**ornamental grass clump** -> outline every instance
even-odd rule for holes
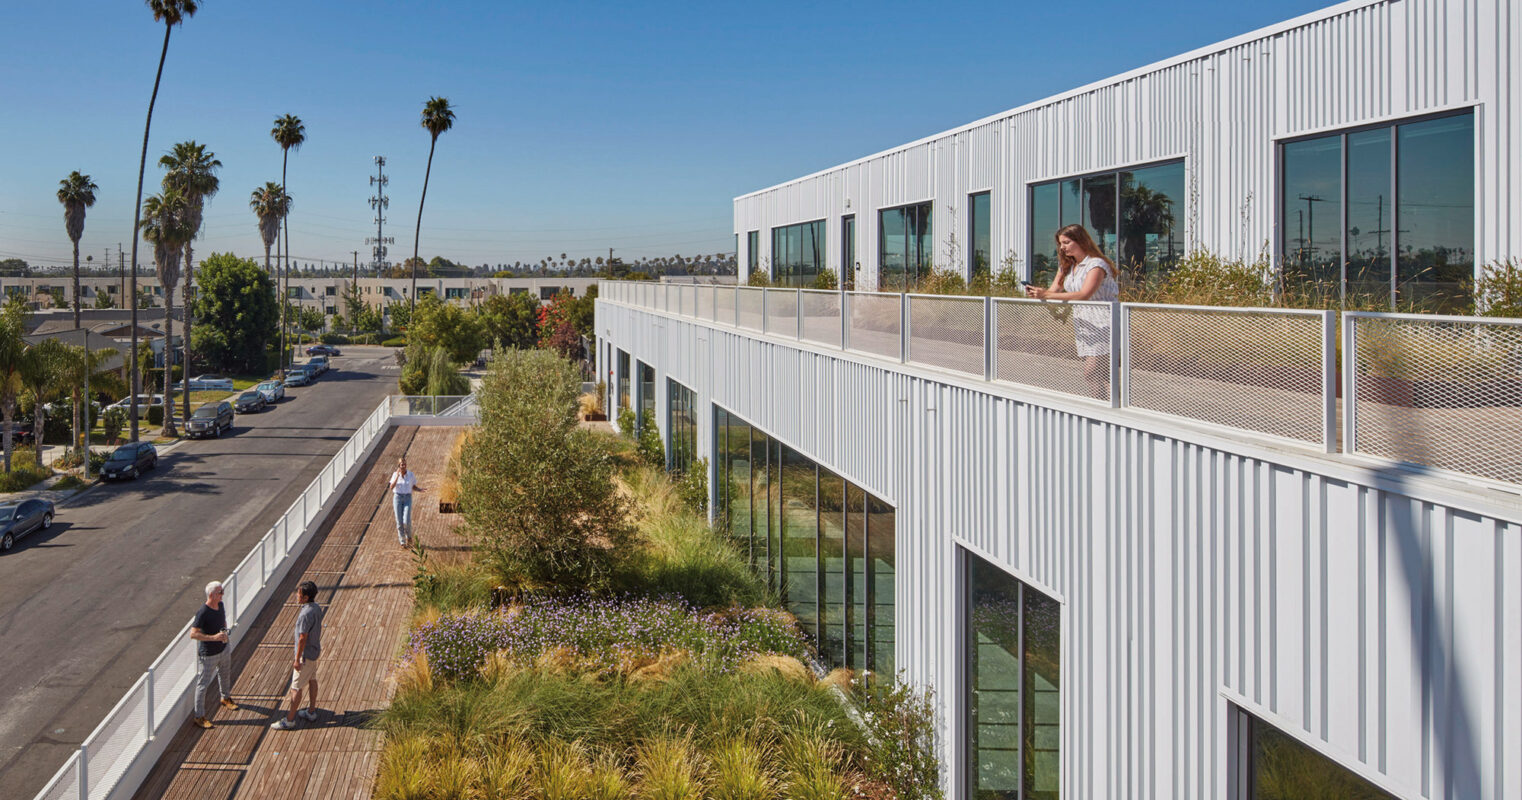
[[[595,435],[579,427],[577,400],[580,378],[574,365],[547,351],[506,351],[497,356],[480,390],[481,424],[463,450],[461,461],[461,498],[469,530],[479,541],[479,553],[508,587],[593,590],[607,586],[620,560],[638,548],[638,536],[627,501],[615,490],[613,457]]]

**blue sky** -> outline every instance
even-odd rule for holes
[[[429,141],[418,114],[429,95],[447,96],[458,112],[455,128],[440,137],[422,223],[421,252],[468,264],[534,262],[551,254],[649,256],[732,251],[732,198],[1326,6],[1313,0],[1273,0],[1257,4],[1096,0],[1062,3],[625,3],[531,4],[466,0],[328,0],[324,2],[206,0],[198,14],[173,33],[153,125],[144,195],[156,192],[161,174],[153,162],[178,140],[205,143],[223,161],[222,190],[210,203],[200,250],[263,256],[248,198],[253,188],[280,177],[280,151],[268,135],[275,117],[289,112],[303,118],[309,140],[290,160],[292,255],[299,261],[369,259],[364,237],[374,235],[368,182],[375,154],[388,157],[392,259],[410,255]],[[70,248],[55,193],[59,179],[78,168],[101,185],[80,248],[100,263],[106,247],[130,249],[130,224],[144,116],[164,31],[141,2],[129,0],[13,4],[6,12],[6,45],[0,59],[0,258],[21,257],[39,266],[69,262]]]

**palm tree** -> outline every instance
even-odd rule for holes
[[[281,185],[271,181],[252,192],[249,205],[258,218],[258,228],[264,245],[267,273],[274,274],[271,262],[271,249],[278,236],[281,222],[289,212],[292,200]]]
[[[77,329],[81,326],[81,295],[79,261],[79,243],[83,233],[87,208],[95,203],[97,186],[90,177],[76,170],[60,182],[57,196],[65,211],[66,232],[73,245],[73,294],[74,324]]]
[[[421,220],[431,169],[431,164],[438,136],[451,128],[456,117],[446,98],[438,97],[430,97],[422,112],[421,124],[431,135],[430,149],[414,238],[414,253],[411,270],[411,289],[409,299],[409,308],[415,308],[417,290],[416,283]]]
[[[215,173],[222,165],[215,155],[193,140],[176,144],[158,163],[168,171],[163,180],[164,187],[177,189],[185,198],[187,205],[186,222],[191,228],[191,238],[186,240],[184,247],[184,263],[182,274],[185,319],[182,362],[187,378],[190,364],[190,349],[193,319],[190,310],[193,277],[192,240],[202,227],[205,201],[214,196],[220,187]],[[190,413],[189,391],[183,394],[183,416],[188,420]]]
[[[166,28],[162,49],[148,111],[140,158],[140,166],[134,205],[133,235],[130,266],[132,270],[131,290],[129,296],[131,300],[132,346],[135,352],[137,345],[137,292],[136,269],[138,253],[138,239],[135,232],[141,227],[141,208],[146,157],[153,110],[158,92],[172,29],[196,13],[198,9],[197,0],[146,0],[155,20],[165,23]],[[129,412],[131,441],[138,440],[137,397],[140,378],[134,361],[131,371],[132,388]]]
[[[21,387],[30,391],[34,399],[34,440],[37,463],[41,465],[44,433],[45,405],[69,387],[64,374],[64,363],[68,346],[56,339],[47,338],[25,349],[18,367],[17,379]],[[76,415],[74,440],[77,444],[77,419]]]
[[[298,148],[306,139],[303,122],[295,115],[287,114],[276,119],[270,135],[282,147],[282,179],[280,185],[283,192],[286,188],[286,171],[289,150]],[[289,239],[288,224],[283,224],[284,230],[284,266],[282,271],[285,277],[285,285],[282,286],[278,275],[276,281],[277,293],[282,299],[281,312],[281,353],[279,361],[279,374],[283,378],[285,373],[286,351],[286,320],[284,299],[288,292],[290,266],[289,259]]]
[[[172,367],[173,311],[173,289],[179,278],[180,263],[185,245],[195,232],[188,222],[189,204],[185,196],[176,189],[167,188],[161,193],[145,200],[143,211],[145,217],[141,223],[143,238],[155,245],[155,261],[160,285],[164,287],[165,306],[164,389],[165,402],[162,436],[171,437],[178,435],[174,423]]]
[[[81,346],[64,345],[57,356],[57,360],[43,359],[52,365],[58,385],[57,390],[68,387],[76,396],[80,394],[88,371],[88,380],[92,393],[97,391],[111,395],[125,394],[126,390],[116,370],[102,367],[106,361],[117,356],[119,351],[114,348],[105,348],[89,350]],[[75,415],[73,440],[77,449],[87,457],[89,446],[89,426],[82,425],[82,416]],[[42,421],[37,420],[36,438],[39,443],[39,458],[41,450],[40,445],[43,435]],[[75,406],[81,409],[85,406],[76,400]]]

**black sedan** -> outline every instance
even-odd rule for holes
[[[264,409],[268,403],[263,393],[258,391],[246,391],[239,395],[233,404],[235,412],[239,414],[260,411]]]
[[[310,346],[305,351],[308,356],[322,355],[329,356],[337,356],[341,355],[340,349],[334,346],[323,344],[315,344]]]
[[[50,501],[42,499],[30,499],[22,501],[0,504],[0,551],[10,551],[17,540],[35,531],[50,528],[55,513],[54,504]]]
[[[150,442],[137,442],[123,445],[114,450],[101,467],[100,476],[103,480],[132,479],[137,477],[147,470],[156,466],[157,460],[156,448]]]

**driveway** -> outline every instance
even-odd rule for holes
[[[32,798],[178,632],[204,598],[203,585],[228,575],[385,396],[396,392],[397,371],[391,349],[353,346],[314,385],[289,389],[286,400],[263,412],[237,416],[234,429],[220,438],[186,442],[161,457],[158,468],[135,482],[97,486],[61,507],[52,529],[25,538],[0,558],[0,669],[9,683],[0,712],[0,798]]]

